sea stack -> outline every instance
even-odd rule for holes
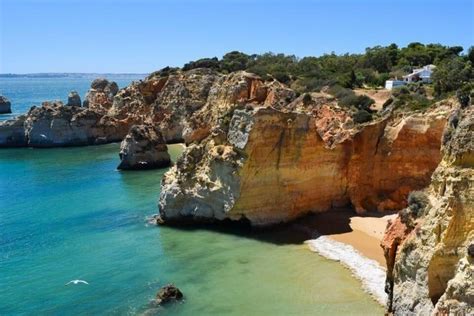
[[[81,106],[81,99],[79,95],[76,91],[71,91],[68,96],[68,101],[66,105],[69,106]]]
[[[119,157],[120,155],[121,162],[117,168],[123,170],[134,170],[160,168],[169,166],[171,162],[170,157],[167,151],[167,147],[164,139],[160,131],[152,125],[134,125],[122,142]]]
[[[4,114],[11,113],[11,104],[9,100],[5,97],[1,95],[0,96],[0,114]]]

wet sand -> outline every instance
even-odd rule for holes
[[[381,266],[385,267],[385,261],[380,243],[389,219],[394,218],[396,214],[384,215],[377,213],[360,216],[351,211],[341,210],[318,214],[314,215],[314,219],[311,224],[321,235],[330,237],[332,239],[350,245],[366,257],[377,261]]]

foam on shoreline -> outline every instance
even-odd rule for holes
[[[384,306],[387,299],[387,295],[384,290],[386,271],[379,263],[374,260],[365,257],[358,251],[351,246],[334,240],[325,236],[320,236],[318,238],[306,241],[311,250],[329,259],[341,262],[345,266],[350,269],[353,275],[362,282],[363,289],[370,294],[377,301]]]

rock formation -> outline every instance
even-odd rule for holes
[[[110,82],[106,79],[102,78],[98,78],[91,83],[91,87],[86,95],[83,106],[85,107],[98,108],[104,108],[108,109],[112,106],[113,98],[117,93],[119,89],[117,84],[112,81]]]
[[[163,137],[158,129],[150,125],[134,125],[122,142],[119,155],[121,160],[121,162],[117,168],[122,170],[145,169],[159,168],[169,166],[171,162],[170,157],[167,151],[167,147]]]
[[[18,135],[13,135],[12,125],[16,128],[22,124],[21,119],[14,122],[0,123],[0,146],[64,146],[98,144],[122,140],[132,125],[151,123],[158,127],[167,143],[182,142],[190,143],[204,139],[211,133],[211,129],[222,119],[228,119],[233,108],[244,105],[255,106],[265,105],[279,107],[284,107],[295,98],[295,93],[276,81],[264,81],[257,76],[242,71],[225,75],[209,69],[194,69],[189,71],[157,72],[142,81],[134,82],[122,90],[118,90],[117,84],[104,79],[97,79],[93,81],[84,101],[84,109],[62,109],[58,103],[45,103],[47,108],[36,107],[26,115],[25,122],[34,122],[44,136],[34,141],[30,141],[30,132],[25,125],[25,141],[18,141]],[[72,101],[68,104],[76,104],[77,100]],[[60,128],[64,128],[64,132],[60,132]]]
[[[68,96],[68,101],[66,105],[69,106],[81,106],[81,99],[79,95],[76,91],[71,91]]]
[[[128,129],[128,124],[108,116],[103,112],[80,107],[73,107],[65,106],[60,102],[44,102],[41,107],[32,107],[26,115],[22,115],[14,120],[5,121],[0,123],[0,147],[30,146],[31,147],[54,147],[87,145],[112,142],[122,140]]]
[[[406,196],[412,190],[422,188],[429,184],[431,175],[441,159],[439,151],[442,133],[451,108],[440,104],[436,108],[425,113],[416,113],[402,117],[387,117],[363,126],[355,126],[348,112],[327,101],[322,103],[323,95],[315,95],[312,102],[304,104],[300,98],[280,109],[261,107],[247,107],[231,111],[228,118],[222,118],[209,137],[188,147],[176,164],[164,175],[159,203],[161,217],[166,222],[189,220],[248,220],[254,225],[270,225],[291,220],[310,212],[321,212],[344,206],[353,205],[358,213],[368,210],[397,210],[406,206]]]
[[[158,304],[164,304],[173,301],[177,301],[182,299],[183,298],[183,294],[182,293],[175,285],[171,284],[167,284],[167,285],[162,287],[158,292],[156,296],[155,303]]]
[[[453,113],[443,138],[443,158],[433,175],[431,185],[425,191],[429,201],[425,207],[420,208],[415,212],[409,208],[401,212],[398,218],[389,225],[382,243],[388,267],[386,288],[389,295],[388,311],[396,315],[474,315],[474,258],[471,250],[474,245],[474,110],[471,106]]]
[[[11,104],[9,100],[5,97],[0,95],[0,114],[4,114],[11,113]]]

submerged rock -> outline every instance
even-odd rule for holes
[[[183,294],[182,293],[176,286],[172,284],[168,284],[168,285],[162,287],[157,293],[155,302],[158,304],[164,304],[173,301],[177,301],[182,299],[183,298]]]
[[[11,113],[11,102],[5,97],[0,95],[0,114],[4,114]]]
[[[81,106],[81,99],[79,95],[76,91],[71,91],[68,96],[68,101],[66,105],[69,106]]]
[[[133,125],[121,144],[120,155],[121,162],[117,168],[122,170],[145,169],[160,168],[169,166],[171,162],[170,157],[167,151],[167,147],[161,132],[153,126],[149,125]]]

